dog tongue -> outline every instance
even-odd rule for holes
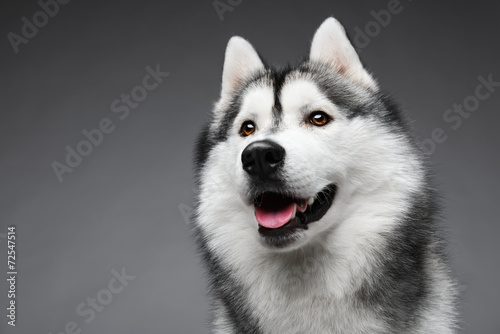
[[[263,206],[259,207],[256,207],[255,215],[257,220],[260,225],[264,227],[273,229],[278,228],[286,224],[291,219],[294,214],[296,204],[294,202],[290,202],[290,203],[272,208]]]

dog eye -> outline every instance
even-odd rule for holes
[[[321,111],[315,111],[311,113],[309,117],[309,122],[314,125],[317,126],[323,126],[330,122],[330,117],[325,112]]]
[[[255,124],[251,121],[248,120],[243,123],[240,130],[240,135],[244,137],[249,135],[253,133],[255,130]]]

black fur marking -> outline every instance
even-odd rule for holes
[[[208,157],[209,152],[213,149],[214,144],[209,138],[209,124],[207,123],[202,129],[196,140],[194,151],[194,162],[195,174],[198,176]]]
[[[298,72],[311,74],[320,89],[327,97],[330,101],[334,104],[350,119],[357,117],[369,117],[375,119],[384,125],[390,127],[391,131],[406,137],[415,147],[417,143],[414,138],[412,130],[409,126],[401,107],[388,94],[382,93],[375,93],[366,88],[362,94],[360,94],[361,87],[349,81],[340,74],[333,71],[323,64],[311,62],[305,62],[298,67]]]
[[[221,262],[213,253],[209,251],[206,243],[206,239],[199,227],[196,227],[194,231],[196,239],[198,240],[199,250],[202,256],[203,261],[206,268],[210,273],[209,277],[210,291],[213,297],[221,302],[225,308],[227,319],[232,325],[232,332],[246,334],[261,334],[262,332],[259,326],[258,322],[252,314],[249,307],[246,302],[245,288],[232,277],[229,270],[224,267]]]
[[[436,252],[440,253],[440,249],[431,249],[438,244],[435,235],[434,216],[437,209],[435,197],[429,189],[426,193],[414,197],[413,204],[407,215],[395,230],[388,235],[383,236],[388,242],[386,249],[381,250],[379,257],[382,261],[380,265],[376,267],[370,277],[357,292],[357,296],[364,306],[379,313],[380,318],[385,320],[390,329],[390,333],[403,333],[413,328],[418,322],[430,290],[428,274],[425,261],[428,257],[430,252]]]
[[[232,332],[246,334],[262,334],[257,321],[252,315],[249,306],[247,305],[244,287],[235,280],[228,269],[224,268],[220,261],[213,253],[209,251],[206,241],[206,237],[196,222],[196,217],[194,217],[193,225],[194,236],[197,241],[198,248],[204,265],[209,274],[209,288],[213,299],[221,302],[226,311],[227,320],[230,322]],[[210,152],[218,141],[226,140],[227,136],[227,132],[220,131],[214,135],[209,133],[209,123],[201,131],[196,143],[194,160],[195,166],[195,182],[199,190],[201,172]],[[233,101],[230,112],[235,113],[237,102]],[[196,196],[196,203],[199,203],[199,192]],[[230,119],[224,122],[231,124]],[[235,115],[228,117],[237,117]]]
[[[260,80],[272,82],[274,94],[274,105],[272,111],[275,129],[279,124],[283,113],[280,97],[281,91],[288,75],[293,72],[312,75],[322,92],[340,109],[345,113],[348,118],[361,117],[372,117],[389,126],[393,131],[406,136],[412,141],[411,131],[402,115],[399,107],[388,95],[380,93],[368,93],[362,98],[356,90],[360,87],[352,83],[339,74],[331,70],[327,65],[306,61],[296,66],[288,65],[281,68],[275,68],[267,66],[265,71],[258,72],[246,80],[234,94],[234,98],[223,112],[224,116],[216,131],[209,135],[206,128],[198,138],[197,145],[196,164],[200,165],[204,163],[208,153],[216,143],[225,141],[236,117],[241,109],[241,97],[246,89],[253,83]]]
[[[274,125],[278,126],[282,116],[282,107],[280,97],[281,90],[286,79],[287,74],[292,71],[291,65],[286,67],[277,69],[270,69],[271,73],[272,83],[273,81],[274,101],[273,111]]]
[[[436,232],[434,217],[437,211],[435,193],[428,187],[412,199],[413,206],[402,220],[395,231],[383,236],[388,243],[385,249],[381,249],[378,255],[379,263],[375,266],[374,271],[353,297],[360,307],[365,307],[375,312],[388,324],[388,334],[404,333],[412,329],[419,321],[432,288],[426,261],[431,253],[441,259],[445,259]],[[255,80],[272,80],[275,97],[273,116],[277,126],[282,115],[282,108],[279,96],[286,77],[292,72],[310,76],[326,96],[350,119],[357,117],[370,117],[380,122],[395,132],[407,138],[408,142],[417,150],[417,144],[398,105],[385,94],[365,91],[324,65],[306,61],[294,68],[274,69],[269,68],[249,79],[238,91],[224,114],[221,124],[211,134],[207,125],[198,138],[195,153],[197,180],[199,185],[199,174],[210,152],[218,142],[225,141],[241,106],[240,94]],[[213,297],[224,305],[228,321],[232,324],[233,333],[245,333],[260,334],[262,331],[247,302],[245,287],[235,280],[229,268],[225,268],[218,257],[210,252],[206,243],[206,237],[195,222],[195,233],[205,265],[210,274],[210,286]],[[279,185],[275,185],[278,190],[282,189]]]
[[[418,144],[412,128],[410,126],[405,114],[400,106],[390,95],[386,94],[379,94],[378,96],[379,100],[383,105],[386,112],[381,118],[381,121],[386,125],[391,127],[391,130],[400,135],[405,136],[412,145],[414,147],[418,150],[420,145]]]
[[[361,96],[357,89],[360,89],[359,85],[355,85],[340,74],[334,71],[326,65],[320,63],[310,62],[305,62],[298,67],[299,72],[311,74],[314,80],[320,89],[330,101],[346,113],[347,118],[351,118],[363,115],[368,115],[374,108],[373,104],[377,100],[374,98],[367,99],[366,96]]]
[[[240,110],[241,104],[241,94],[237,94],[244,91],[250,83],[262,77],[262,73],[258,73],[241,85],[239,91],[235,93],[233,98],[226,110],[222,111],[223,116],[221,124],[218,127],[215,132],[210,132],[210,125],[213,121],[213,117],[203,128],[196,141],[194,153],[194,162],[196,175],[200,171],[205,163],[209,153],[217,143],[227,141],[228,133],[232,125]]]
[[[226,109],[220,112],[224,115],[221,123],[213,135],[212,139],[215,143],[222,142],[226,140],[228,135],[228,131],[232,128],[233,123],[235,119],[239,113],[241,108],[242,97],[246,89],[253,83],[261,80],[265,81],[267,76],[267,72],[256,72],[253,76],[249,77],[245,82],[241,84],[238,90],[233,94],[233,98]]]
[[[213,134],[213,140],[216,142],[222,142],[226,140],[228,135],[228,131],[232,128],[233,123],[235,119],[239,113],[241,106],[241,95],[237,94],[233,99],[228,107],[223,114],[224,116],[221,123],[218,127],[217,131]],[[245,89],[243,88],[240,90],[242,91]]]

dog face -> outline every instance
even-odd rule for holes
[[[197,155],[200,186],[198,220],[203,230],[221,243],[256,240],[268,250],[284,251],[300,247],[351,220],[363,208],[364,214],[370,214],[377,205],[397,205],[405,193],[409,193],[417,187],[419,173],[408,173],[420,168],[411,140],[406,136],[399,113],[391,102],[379,93],[377,84],[363,67],[339,22],[330,17],[320,26],[313,39],[309,60],[297,66],[278,70],[266,68],[252,46],[241,37],[233,37],[227,47],[223,75],[221,98],[215,107],[211,123],[199,139]],[[370,226],[358,226],[364,229],[375,228]]]

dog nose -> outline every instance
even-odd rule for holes
[[[274,174],[284,161],[285,153],[285,149],[275,142],[267,140],[263,140],[254,142],[247,146],[242,153],[241,157],[243,169],[250,175],[264,180],[269,178],[273,174]]]

